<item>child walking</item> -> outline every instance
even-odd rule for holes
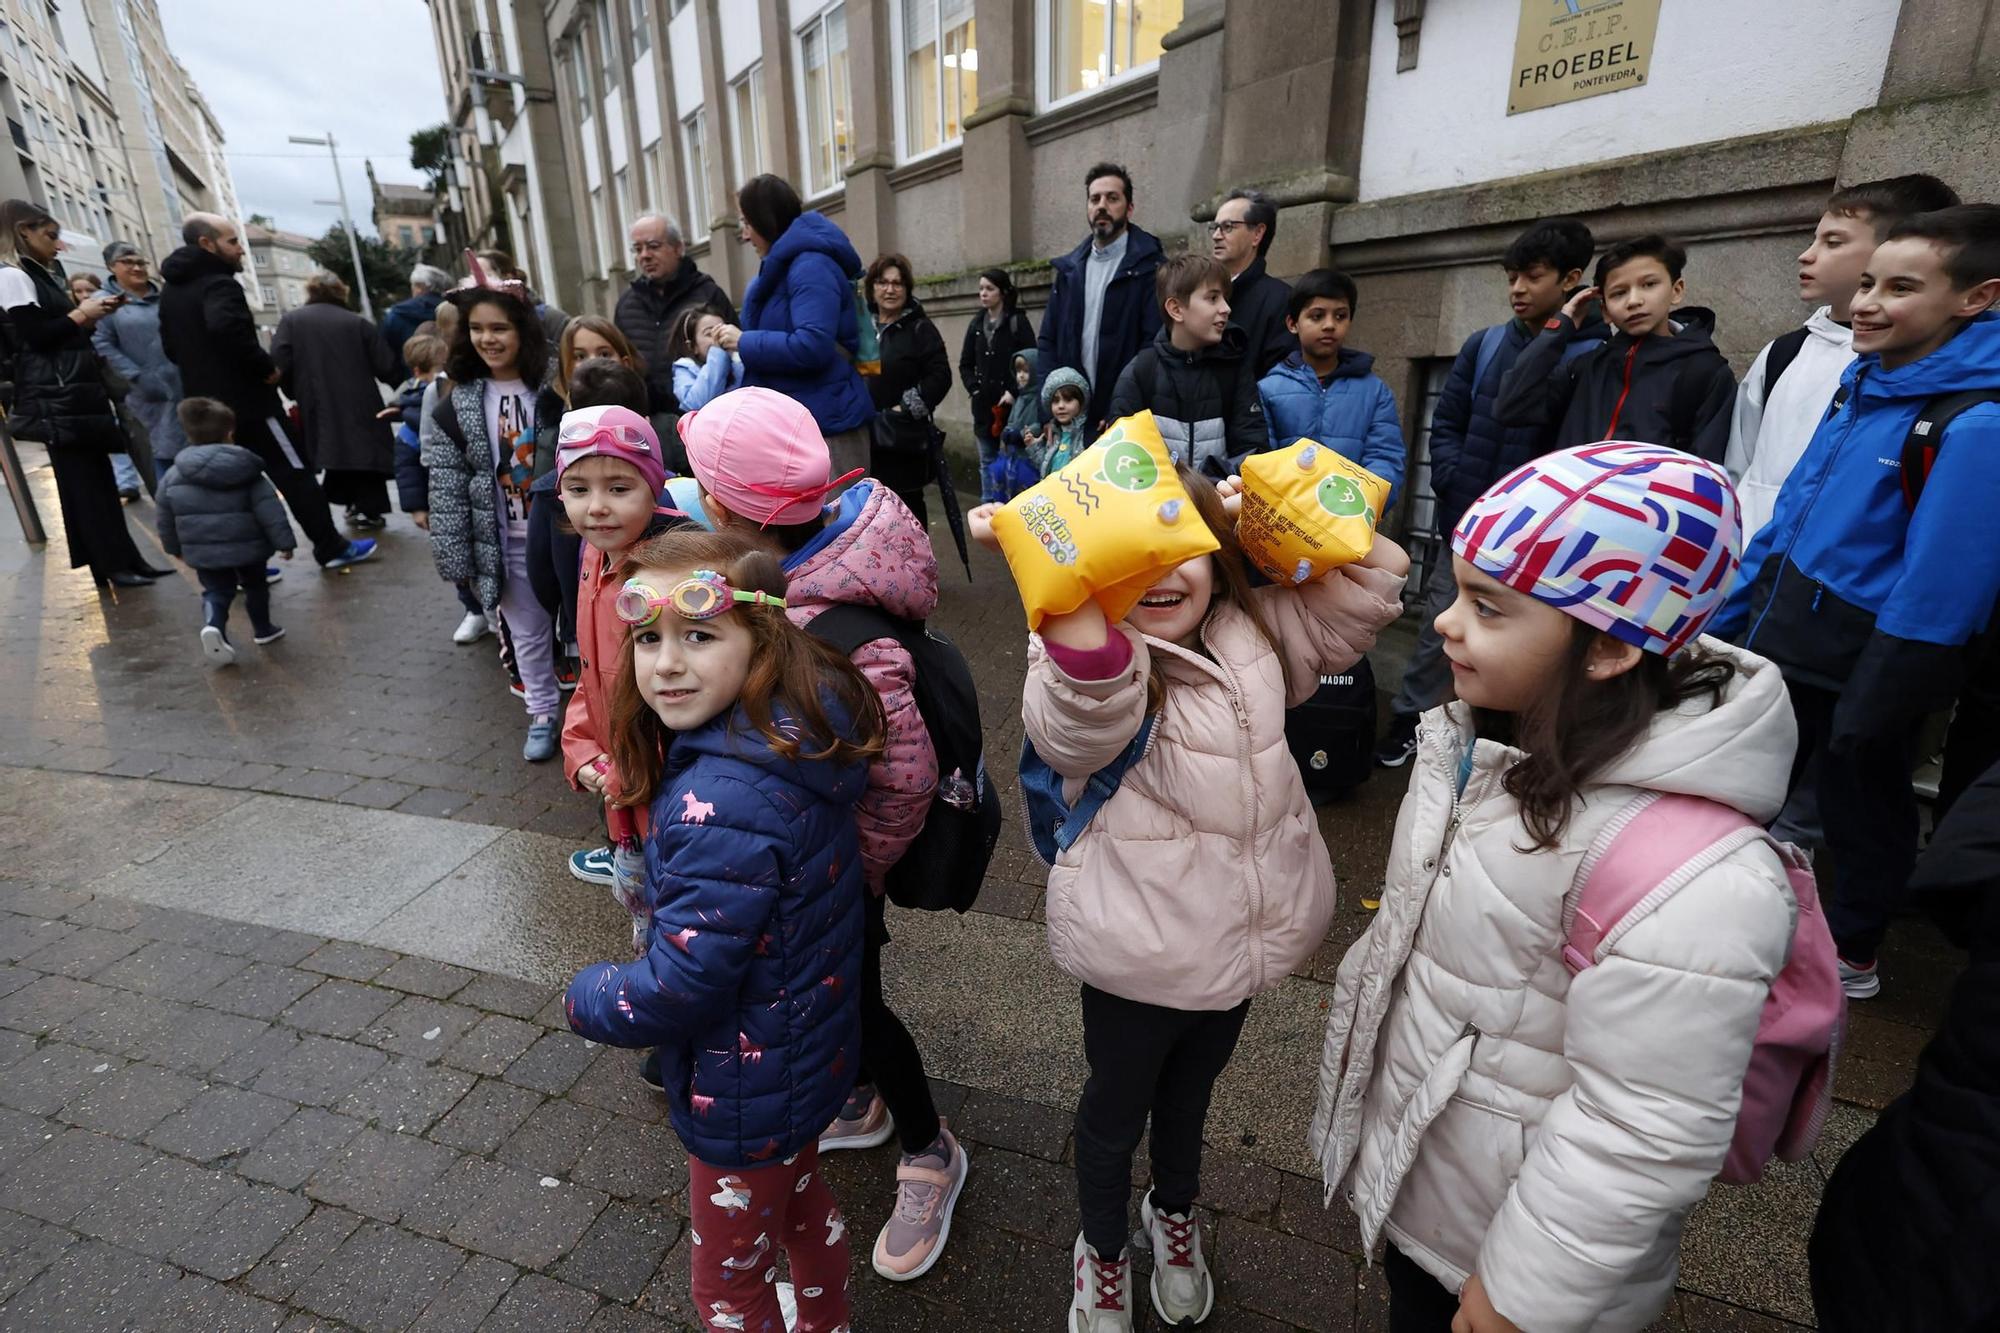
[[[1252,588],[1234,532],[1235,483],[1218,487],[1182,464],[1180,479],[1222,549],[1178,565],[1150,589],[1124,621],[1111,625],[1093,600],[1070,614],[1048,616],[1030,644],[1022,714],[1026,733],[1071,800],[1089,778],[1113,764],[1151,720],[1151,740],[1087,827],[1050,869],[1046,911],[1050,949],[1058,965],[1081,982],[1085,1051],[1090,1072],[1075,1115],[1076,1169],[1082,1228],[1074,1244],[1069,1333],[1124,1333],[1133,1328],[1128,1212],[1133,1154],[1151,1118],[1152,1187],[1140,1215],[1154,1254],[1151,1303],[1165,1325],[1203,1321],[1215,1296],[1195,1216],[1204,1126],[1212,1089],[1234,1050],[1252,997],[1278,984],[1322,943],[1335,906],[1332,867],[1284,731],[1285,709],[1314,693],[1319,675],[1348,669],[1398,615],[1407,556],[1380,537],[1364,561],[1297,588]],[[970,515],[974,535],[991,544],[990,506]]]
[[[226,634],[229,611],[237,589],[242,589],[256,644],[267,645],[281,638],[285,631],[270,620],[266,564],[275,551],[289,560],[297,544],[283,505],[256,454],[233,443],[235,414],[217,399],[183,398],[176,411],[187,441],[158,487],[155,504],[163,549],[193,566],[202,585],[206,620],[199,636],[204,656],[217,667],[234,664],[237,655]]]
[[[873,689],[845,658],[787,622],[779,563],[749,536],[681,531],[650,540],[630,554],[616,609],[630,631],[630,670],[621,673],[612,705],[619,804],[652,806],[645,875],[653,915],[649,954],[636,962],[595,964],[574,978],[565,997],[569,1022],[585,1038],[617,1046],[659,1046],[673,1126],[688,1151],[692,1300],[704,1327],[783,1330],[775,1262],[783,1249],[796,1287],[797,1333],[835,1333],[849,1324],[847,1223],[819,1167],[816,1138],[846,1098],[860,1050],[858,1003],[863,927],[863,887],[853,806],[864,790],[867,760],[881,747],[882,713]]]
[[[1458,698],[1422,715],[1411,783],[1398,819],[1380,911],[1337,970],[1311,1137],[1330,1195],[1344,1192],[1370,1251],[1384,1235],[1393,1330],[1486,1333],[1641,1330],[1673,1293],[1683,1223],[1725,1161],[1762,1008],[1792,946],[1795,899],[1778,857],[1760,840],[1715,858],[1652,911],[1608,932],[1593,964],[1569,975],[1565,903],[1589,850],[1652,793],[1701,797],[1764,824],[1783,799],[1796,733],[1782,678],[1773,665],[1700,634],[1737,571],[1739,508],[1721,468],[1661,445],[1607,442],[1548,455],[1509,474],[1470,506],[1452,536],[1458,598],[1437,618]]]
[[[668,339],[667,354],[674,359],[672,381],[680,412],[696,411],[720,395],[743,385],[744,369],[740,356],[721,347],[717,336],[728,321],[709,307],[694,307],[680,314]]]

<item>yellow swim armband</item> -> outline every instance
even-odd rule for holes
[[[1241,466],[1243,493],[1236,534],[1248,560],[1277,585],[1298,585],[1362,558],[1370,550],[1390,488],[1389,483],[1328,447],[1303,439],[1291,447],[1247,458]]]

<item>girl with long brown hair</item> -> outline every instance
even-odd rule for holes
[[[693,1307],[733,1327],[784,1328],[776,1285],[758,1279],[785,1249],[797,1289],[797,1329],[828,1333],[849,1323],[847,1226],[818,1166],[817,1137],[846,1100],[861,1053],[857,996],[862,962],[863,880],[853,806],[865,789],[867,761],[881,749],[884,722],[876,692],[844,657],[785,619],[785,579],[776,558],[751,536],[678,530],[647,540],[628,556],[616,612],[630,629],[629,652],[613,691],[611,757],[621,780],[615,802],[652,807],[645,853],[651,932],[647,957],[624,965],[601,963],[579,973],[567,992],[571,1027],[591,1040],[626,1047],[656,1046],[673,1123],[688,1152],[690,1221],[702,1242],[691,1263]]]

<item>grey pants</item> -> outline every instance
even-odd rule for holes
[[[1449,665],[1443,655],[1441,637],[1435,627],[1435,618],[1450,606],[1458,595],[1448,546],[1442,546],[1427,575],[1418,639],[1397,693],[1391,704],[1392,717],[1413,718],[1444,700],[1449,682]]]

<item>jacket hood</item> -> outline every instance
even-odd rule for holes
[[[1037,372],[1039,358],[1038,349],[1031,347],[1016,351],[1010,361],[1010,370],[1015,363],[1024,361],[1031,375]]]
[[[1332,376],[1335,380],[1364,378],[1372,373],[1373,354],[1343,346],[1338,352],[1336,366]],[[1275,369],[1308,383],[1317,390],[1319,384],[1317,373],[1305,364],[1302,353],[1294,351]]]
[[[670,747],[668,769],[677,773],[704,755],[738,760],[768,771],[784,783],[802,788],[827,801],[853,801],[865,781],[866,762],[856,759],[841,764],[828,761],[806,761],[777,754],[740,706],[690,732],[676,733]],[[847,735],[852,721],[834,699],[822,700],[829,724],[838,732]],[[791,715],[774,702],[773,723],[787,730]]]
[[[174,465],[185,482],[211,489],[235,489],[250,485],[263,471],[263,465],[257,455],[245,448],[232,444],[187,445],[175,455]]]
[[[1081,394],[1087,404],[1091,394],[1091,387],[1087,377],[1082,371],[1069,367],[1059,367],[1051,371],[1043,383],[1040,392],[1040,400],[1045,408],[1051,407],[1056,392],[1066,386],[1076,388]]]
[[[771,247],[759,271],[777,272],[788,266],[795,258],[808,253],[820,253],[833,260],[849,279],[858,279],[864,274],[864,268],[852,244],[841,230],[818,211],[809,211],[801,214]]]
[[[631,288],[642,293],[657,293],[664,303],[671,306],[707,278],[691,258],[683,256],[678,268],[663,282],[657,282],[642,275],[635,275],[630,284]]]
[[[1241,360],[1248,348],[1248,333],[1236,323],[1228,325],[1221,340],[1216,344],[1205,346],[1193,352],[1186,352],[1173,345],[1171,338],[1172,323],[1164,320],[1154,339],[1155,350],[1163,358],[1190,365],[1204,361],[1232,362]]]
[[[788,605],[794,608],[815,605],[875,605],[890,614],[912,620],[927,620],[935,611],[938,596],[936,559],[926,530],[889,487],[864,478],[835,501],[833,518],[815,539],[786,559]]]
[[[114,280],[106,284],[105,290],[124,296],[127,304],[152,304],[157,302],[161,294],[161,289],[158,284],[150,280],[146,283],[146,290],[143,294],[135,295]]]
[[[167,256],[159,265],[159,273],[169,283],[185,283],[210,274],[220,274],[233,277],[240,270],[240,266],[232,265],[222,258],[195,245],[184,245]]]
[[[1863,354],[1843,373],[1842,384],[1851,394],[1859,378],[1863,398],[1872,401],[1936,397],[1943,394],[1993,387],[1996,378],[1995,367],[2000,364],[2000,311],[1990,310],[1977,317],[1943,346],[1914,362],[1891,370],[1883,370],[1878,353]]]
[[[1674,311],[1671,317],[1673,331],[1671,336],[1649,335],[1640,341],[1639,359],[1644,364],[1655,366],[1717,350],[1714,344],[1715,315],[1713,311],[1703,307],[1684,307]],[[1634,341],[1622,333],[1613,331],[1610,337],[1611,345],[1620,352]]]
[[[1128,224],[1126,234],[1128,239],[1124,262],[1120,268],[1129,269],[1138,261],[1150,257],[1164,257],[1164,249],[1158,238],[1136,225]],[[1093,244],[1093,237],[1087,236],[1072,251],[1052,261],[1052,267],[1064,269],[1073,274],[1081,271]]]
[[[887,325],[881,326],[885,330],[897,327],[914,318],[926,318],[926,312],[920,301],[914,297],[910,297],[902,313]],[[877,312],[870,310],[870,316],[874,316]]]
[[[1812,312],[1803,324],[1809,338],[1817,339],[1843,351],[1851,351],[1852,333],[1850,328],[1833,320],[1830,306],[1821,306]]]

